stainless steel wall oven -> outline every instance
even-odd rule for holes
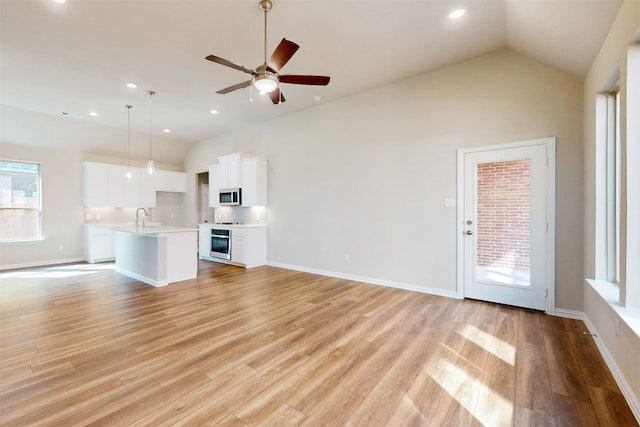
[[[211,246],[210,257],[215,258],[227,260],[231,260],[231,230],[225,229],[215,229],[215,228],[211,230]]]

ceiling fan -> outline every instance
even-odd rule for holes
[[[261,93],[268,93],[273,103],[276,104],[286,101],[280,89],[280,83],[325,86],[329,83],[330,77],[326,76],[304,75],[295,75],[291,74],[283,75],[278,74],[282,68],[291,58],[299,48],[299,45],[284,38],[281,41],[272,54],[269,60],[267,60],[267,13],[272,9],[272,2],[268,0],[260,0],[259,7],[264,13],[264,63],[253,70],[214,55],[206,56],[207,60],[244,72],[251,75],[251,79],[217,91],[220,94],[224,94],[253,85]]]

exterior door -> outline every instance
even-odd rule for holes
[[[554,229],[553,225],[554,199],[554,166],[555,138],[464,150],[458,152],[458,167],[462,174],[459,185],[459,198],[461,205],[458,211],[459,231],[458,282],[459,296],[540,310],[550,311],[554,305]]]

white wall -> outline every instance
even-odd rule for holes
[[[619,74],[622,80],[628,77],[637,79],[637,76],[627,76],[625,70],[625,58],[632,39],[636,36],[636,43],[640,38],[640,2],[632,0],[624,2],[612,27],[597,57],[591,67],[584,83],[584,168],[585,172],[584,183],[585,194],[584,213],[584,277],[589,278],[597,278],[596,254],[598,246],[603,245],[602,236],[596,234],[596,213],[601,206],[596,201],[596,183],[598,179],[596,172],[597,151],[596,146],[596,95],[610,88]],[[625,379],[623,390],[637,417],[640,418],[640,375],[638,371],[638,355],[640,355],[640,340],[637,329],[635,332],[625,324],[624,320],[613,307],[617,306],[617,301],[608,301],[588,283],[584,282],[584,312],[588,323],[598,337],[596,342],[603,348],[615,374]],[[620,332],[616,333],[618,321],[621,323]],[[622,83],[620,90],[624,91],[626,85]],[[639,118],[628,118],[635,121]],[[631,286],[639,286],[637,282]],[[638,236],[628,236],[633,239]]]
[[[308,110],[195,144],[184,164],[189,174],[201,172],[220,155],[240,151],[262,155],[269,160],[268,262],[397,282],[413,287],[453,293],[456,285],[456,209],[444,208],[443,200],[456,194],[456,149],[551,136],[557,136],[557,193],[558,197],[557,238],[557,307],[573,310],[582,310],[582,83],[573,77],[506,49],[353,96],[325,103]],[[186,198],[186,216],[196,214],[194,185]],[[344,257],[348,252],[352,262],[345,262]]]
[[[42,202],[43,206],[42,221],[44,240],[36,242],[14,243],[0,244],[0,266],[16,265],[14,266],[27,265],[47,260],[76,260],[83,257],[82,240],[83,204],[81,155],[77,154],[40,148],[36,150],[32,147],[8,144],[0,144],[0,158],[36,162],[40,162],[42,182]]]

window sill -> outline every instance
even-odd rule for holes
[[[8,245],[25,244],[40,243],[44,241],[44,238],[36,238],[32,239],[26,239],[6,240],[0,240],[0,245]]]
[[[630,329],[640,338],[640,308],[622,307],[619,302],[619,289],[618,285],[608,281],[591,279],[586,279],[587,283],[602,297]]]

